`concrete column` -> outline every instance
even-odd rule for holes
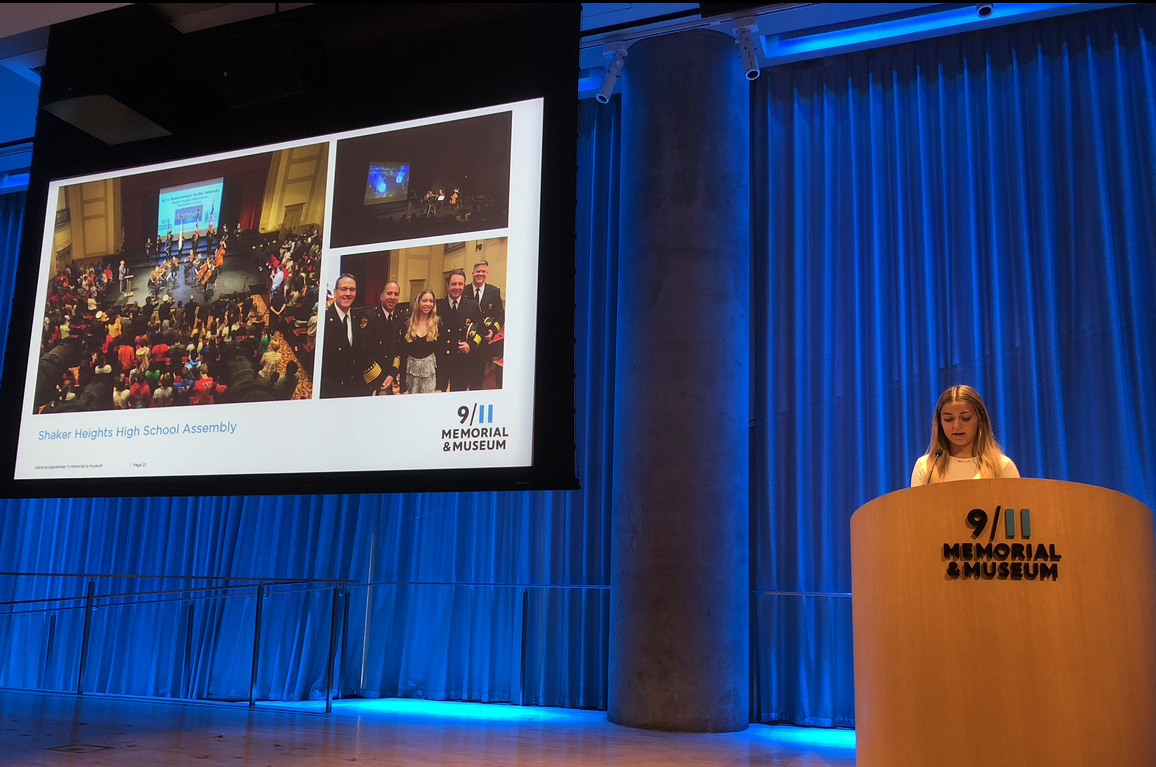
[[[611,575],[608,717],[614,723],[648,729],[691,732],[739,732],[749,724],[749,319],[750,315],[749,90],[733,37],[718,31],[696,30],[641,40],[629,47],[622,83],[622,199],[616,365],[614,487]]]

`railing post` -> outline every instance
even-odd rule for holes
[[[90,580],[87,585],[82,641],[77,681],[77,695],[83,695],[83,681],[86,669],[89,649],[92,617],[95,599],[95,582]]]
[[[186,614],[185,643],[182,676],[181,698],[195,698],[196,681],[193,677],[194,657],[193,652],[195,605],[191,600],[187,605]]]
[[[525,705],[525,689],[527,666],[527,650],[528,628],[527,618],[528,606],[528,590],[523,589],[522,596],[521,637],[520,666],[519,693],[519,705]]]
[[[337,644],[339,608],[339,600],[341,596],[341,587],[333,587],[332,592],[331,621],[327,668],[326,669],[326,704],[325,711],[328,715],[332,711],[333,689]]]
[[[48,635],[43,665],[38,682],[40,688],[44,688],[51,672],[50,661],[55,648],[57,627],[57,614],[54,613],[49,616],[49,622]]]
[[[351,606],[351,591],[347,584],[342,584],[343,593],[342,600],[342,612],[339,631],[340,637],[339,645],[338,664],[336,673],[336,677],[339,681],[343,676],[345,664],[345,651],[348,646],[349,617]]]
[[[255,689],[258,676],[260,643],[262,620],[263,603],[265,594],[265,585],[257,585],[257,600],[255,616],[253,648],[251,679],[250,685],[249,708],[255,707]]]

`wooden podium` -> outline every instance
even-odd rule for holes
[[[851,518],[852,580],[858,767],[1060,767],[1153,767],[1156,763],[1156,541],[1151,510],[1135,499],[1107,489],[1074,483],[1031,479],[995,479],[941,483],[894,492],[865,504]]]

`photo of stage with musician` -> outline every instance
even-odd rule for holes
[[[359,246],[414,238],[437,237],[506,228],[509,220],[512,119],[510,111],[339,140],[336,150],[331,243],[334,247]]]
[[[321,253],[329,153],[329,143],[316,144],[60,186],[56,207],[52,260],[40,336],[40,350],[33,412],[58,413],[311,398]]]

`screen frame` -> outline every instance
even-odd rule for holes
[[[109,67],[120,77],[113,95],[164,125],[173,135],[118,145],[105,145],[42,109],[68,92],[93,52],[145,34],[174,43],[146,7],[133,6],[53,27],[41,94],[41,105],[0,397],[0,407],[11,422],[22,416],[23,388],[29,362],[24,351],[31,343],[42,239],[50,180],[94,174],[295,141],[538,98],[543,100],[542,176],[539,226],[532,457],[530,466],[514,467],[317,472],[275,475],[256,473],[207,475],[89,479],[15,479],[16,429],[7,430],[3,443],[3,497],[84,497],[300,494],[525,490],[564,490],[578,488],[574,434],[574,252],[577,99],[575,85],[580,4],[537,4],[489,6],[485,14],[470,16],[466,6],[452,6],[463,18],[449,25],[439,4],[404,8],[407,50],[470,44],[481,33],[500,54],[503,73],[515,49],[523,76],[496,78],[482,66],[465,78],[435,68],[424,72],[409,88],[410,98],[379,109],[351,97],[358,87],[350,76],[386,78],[397,75],[396,63],[371,62],[372,56],[356,52],[365,29],[383,24],[398,31],[397,10],[337,4],[307,7],[278,15],[275,24],[293,23],[296,34],[316,34],[329,55],[301,76],[304,91],[255,103],[233,102],[223,87],[216,103],[225,107],[234,130],[208,134],[165,119],[164,107],[141,97],[151,77],[180,79],[185,73],[146,73],[150,44],[134,56],[120,47],[123,66]],[[256,21],[198,33],[184,43],[226,49],[232,38],[252,39],[253,29],[269,23]],[[312,108],[292,128],[262,120],[262,116],[301,105],[303,98]]]

